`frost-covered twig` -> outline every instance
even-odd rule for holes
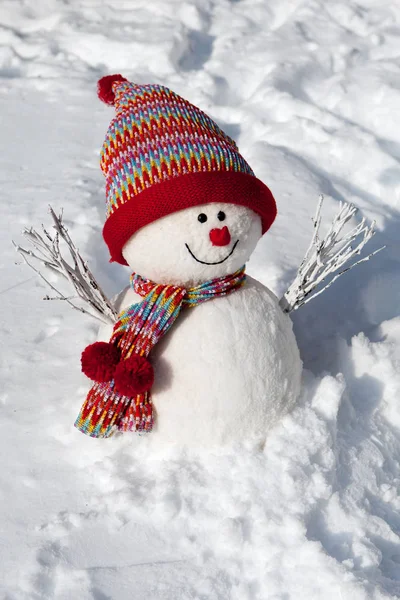
[[[364,258],[359,260],[343,269],[341,268],[354,257],[358,255],[374,234],[375,221],[367,225],[364,219],[355,227],[346,233],[342,232],[344,227],[356,213],[358,209],[354,205],[340,202],[340,207],[324,239],[320,240],[319,233],[321,222],[321,211],[324,198],[321,194],[318,204],[316,214],[313,220],[314,232],[311,242],[298,270],[296,277],[280,301],[281,308],[288,313],[297,309],[319,295],[328,288],[342,275],[361,263],[367,261],[384,248],[380,248]],[[314,291],[326,278],[335,273],[337,273],[330,282],[318,291]]]
[[[14,243],[14,245],[27,265],[35,271],[39,276],[53,291],[57,295],[53,297],[45,296],[45,300],[64,300],[73,308],[103,322],[114,324],[116,319],[116,310],[101,288],[77,249],[62,221],[62,215],[58,216],[50,206],[49,211],[54,223],[55,234],[53,238],[44,227],[42,234],[32,228],[24,230],[23,234],[35,250],[27,250]],[[30,259],[34,259],[46,268],[67,279],[73,287],[75,292],[74,296],[65,296],[45,277],[41,270],[33,265]],[[69,260],[64,257],[60,248],[60,240],[64,241],[70,254]],[[74,303],[75,298],[82,300],[86,307],[79,306]]]

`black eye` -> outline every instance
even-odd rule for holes
[[[206,214],[202,213],[198,215],[198,220],[201,224],[202,223],[206,222],[208,218]]]
[[[224,221],[226,217],[226,214],[222,211],[220,211],[217,216],[217,217],[220,221]]]

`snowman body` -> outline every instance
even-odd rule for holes
[[[151,392],[155,413],[155,425],[151,434],[156,442],[207,446],[238,442],[262,442],[271,427],[294,406],[300,388],[301,364],[290,318],[282,311],[274,294],[259,282],[247,276],[245,286],[231,295],[205,303],[193,309],[185,309],[174,326],[154,349],[151,356],[155,372],[155,382]],[[141,300],[130,289],[121,294],[122,308]],[[111,331],[103,329],[100,337],[106,342]]]
[[[302,365],[289,316],[282,311],[275,295],[259,282],[247,276],[244,286],[231,294],[208,301],[193,308],[183,307],[176,322],[151,352],[149,357],[155,370],[155,382],[151,391],[156,421],[151,436],[155,443],[206,446],[237,442],[262,443],[269,429],[294,406],[299,393]],[[124,256],[132,270],[159,283],[172,283],[189,287],[212,278],[234,272],[247,261],[261,235],[260,219],[254,212],[244,207],[225,204],[209,205],[184,210],[156,221],[136,233],[124,248]],[[129,287],[118,296],[118,310],[144,300]],[[222,217],[230,238],[219,235],[217,245],[210,240]],[[100,332],[99,340],[109,341],[112,330],[105,326]]]

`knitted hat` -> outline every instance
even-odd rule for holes
[[[222,131],[214,121],[198,108],[164,86],[158,85],[137,85],[128,81],[120,75],[102,77],[98,83],[98,96],[106,103],[115,106],[116,115],[111,122],[101,152],[101,168],[106,178],[107,218],[102,233],[111,253],[111,261],[127,264],[122,254],[123,247],[133,234],[142,227],[160,218],[182,209],[212,202],[224,202],[246,206],[261,216],[263,233],[267,231],[276,217],[276,205],[271,192],[254,174],[252,170],[240,154],[234,141]]]

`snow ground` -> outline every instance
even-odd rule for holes
[[[145,0],[0,0],[1,222],[1,352],[0,596],[6,600],[177,600],[354,600],[400,598],[400,407],[400,279],[399,274],[400,92],[400,4],[395,0]],[[165,83],[210,113],[233,136],[259,176],[274,190],[281,216],[256,251],[248,271],[281,294],[293,275],[308,242],[318,192],[329,196],[325,210],[328,219],[342,198],[355,202],[369,219],[376,219],[379,231],[370,248],[387,243],[387,250],[339,281],[330,290],[294,315],[295,328],[306,369],[299,407],[271,434],[263,452],[234,447],[216,452],[170,451],[161,455],[135,444],[129,435],[107,441],[88,439],[71,427],[88,386],[79,369],[79,353],[95,336],[95,325],[57,303],[41,303],[44,288],[27,268],[16,266],[11,239],[19,240],[22,227],[46,220],[47,203],[64,210],[71,233],[110,295],[126,284],[126,270],[109,265],[100,232],[104,216],[103,182],[97,156],[112,113],[95,98],[95,84],[101,75],[119,71],[134,81]]]

